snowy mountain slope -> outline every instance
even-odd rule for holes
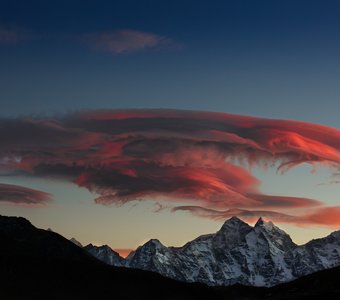
[[[165,278],[156,273],[133,269],[109,267],[103,264],[82,249],[56,233],[36,228],[30,222],[23,218],[9,217],[0,216],[0,261],[1,299],[11,300],[24,299],[80,299],[84,300],[100,299],[145,300],[159,299],[178,300],[202,299],[257,300],[286,300],[297,299],[301,300],[322,299],[334,300],[340,297],[340,266],[311,274],[285,284],[281,284],[271,288],[261,288],[238,285],[214,288],[199,284],[184,283]],[[327,238],[326,244],[332,246],[340,233],[336,233]],[[319,239],[310,243],[324,244]],[[205,240],[210,236],[204,236],[201,240]],[[152,247],[157,248],[157,243]]]
[[[340,265],[340,231],[332,232],[328,237],[313,240],[302,246],[296,248],[293,252],[293,270],[294,277],[300,277],[306,274],[314,273],[313,272],[330,268]]]
[[[125,261],[116,251],[112,250],[109,246],[105,245],[101,246],[97,246],[90,244],[86,246],[85,245],[84,249],[98,259],[106,263],[107,264],[117,266],[123,266],[125,265]]]
[[[184,283],[166,278],[156,273],[133,269],[111,267],[97,260],[87,252],[62,236],[56,233],[34,227],[27,219],[15,217],[0,216],[0,279],[1,285],[0,300],[16,300],[20,299],[31,300],[61,299],[66,300],[92,300],[96,299],[143,300],[204,300],[209,299],[220,300],[225,299],[222,292],[215,290],[204,285]]]
[[[254,228],[236,217],[232,217],[224,223],[220,230],[214,234],[201,236],[181,247],[166,247],[157,240],[151,240],[139,247],[130,255],[125,260],[121,258],[117,263],[103,257],[104,253],[100,254],[94,251],[88,251],[100,259],[112,265],[124,266],[157,272],[165,276],[179,280],[190,282],[201,282],[210,285],[223,285],[240,284],[256,286],[272,286],[295,279],[314,272],[340,265],[340,230],[324,238],[312,241],[299,247],[291,240],[290,236],[271,222],[266,222],[260,218]]]

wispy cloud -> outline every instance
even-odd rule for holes
[[[186,211],[196,216],[216,220],[224,220],[233,216],[236,216],[250,222],[256,221],[260,216],[278,223],[285,223],[294,224],[299,226],[320,225],[335,228],[339,228],[340,224],[340,206],[330,207],[321,207],[313,209],[307,213],[296,215],[287,214],[275,211],[261,210],[227,209],[229,210],[217,210],[196,206],[179,206],[172,208],[172,212],[181,211]]]
[[[13,204],[39,205],[45,204],[51,199],[51,195],[47,193],[37,190],[32,189],[25,187],[15,185],[5,184],[0,184],[0,202],[5,202]]]
[[[123,29],[121,30],[103,31],[84,34],[80,36],[73,36],[74,39],[82,41],[94,50],[116,54],[122,54],[136,52],[153,49],[177,49],[181,46],[170,38],[154,33],[128,29]],[[45,35],[43,33],[35,32],[27,29],[14,26],[5,26],[0,24],[0,45],[15,45],[34,39],[41,39]],[[67,33],[62,33],[58,38],[69,36]]]
[[[160,203],[164,198],[176,205],[191,205],[217,211],[236,209],[252,211],[272,211],[276,213],[285,210],[300,208],[310,209],[314,207],[324,208],[323,202],[313,199],[281,195],[267,195],[261,191],[261,183],[251,172],[248,167],[255,164],[269,168],[274,167],[281,173],[301,164],[319,165],[331,168],[337,173],[340,166],[340,130],[315,124],[286,120],[276,120],[220,113],[171,110],[106,110],[74,113],[53,119],[35,118],[0,119],[0,169],[14,172],[25,172],[31,176],[46,176],[71,182],[96,194],[96,203],[106,205],[120,205],[136,200],[151,199]],[[321,216],[313,215],[314,220],[322,221]]]
[[[176,44],[169,38],[153,33],[134,30],[125,29],[123,30],[118,30],[85,34],[82,38],[91,47],[97,50],[118,54],[122,54],[126,53],[142,51],[147,49],[151,49],[167,47],[172,47]]]

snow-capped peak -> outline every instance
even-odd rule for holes
[[[296,245],[291,239],[289,235],[271,222],[260,218],[253,227],[236,217],[232,217],[225,222],[219,231],[213,234],[207,234],[199,237],[187,243],[181,247],[166,247],[157,239],[150,240],[130,254],[121,265],[157,272],[165,276],[179,280],[190,282],[201,282],[211,285],[225,285],[238,284],[261,286],[270,286],[289,281],[304,275],[331,267],[340,265],[340,231],[332,234],[325,238],[312,241],[302,246]],[[107,251],[93,251],[94,256],[107,255]]]
[[[274,224],[273,222],[269,221],[264,221],[262,217],[255,223],[254,230],[257,231],[257,230],[264,231],[271,233],[276,233],[277,235],[288,236],[289,236],[287,233],[275,225]]]
[[[149,241],[144,244],[144,246],[148,245],[154,247],[166,247],[157,239],[150,239]]]
[[[250,226],[246,223],[237,217],[235,216],[234,216],[227,220],[226,220],[219,231],[227,232],[230,233],[230,231],[234,230],[238,230],[241,228],[250,228]]]
[[[115,251],[112,248],[107,245],[97,246],[90,244],[86,246],[85,245],[84,249],[94,256],[98,258],[100,260],[110,265],[121,266],[125,265],[125,260]]]
[[[277,227],[270,221],[265,221],[261,216],[256,223],[254,227],[256,228],[257,227],[262,227],[267,229],[268,230],[272,230],[273,228],[277,229],[279,227]]]
[[[242,223],[242,224],[246,224],[246,223],[236,216],[232,216],[232,217],[228,219],[225,221],[223,226],[226,225],[238,225]]]
[[[261,216],[257,221],[255,225],[255,227],[260,226],[262,226],[265,222],[263,218]]]
[[[295,244],[287,233],[276,226],[270,221],[267,222],[262,219],[264,218],[259,218],[254,227],[254,231],[257,235],[257,239],[261,239],[261,237],[265,239],[269,244],[273,245],[278,249],[282,251],[283,251],[296,247],[297,245]]]

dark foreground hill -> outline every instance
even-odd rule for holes
[[[0,217],[0,272],[1,292],[0,299],[56,299],[60,300],[77,299],[207,299],[211,296],[215,299],[219,299],[216,292],[206,286],[197,284],[186,284],[165,278],[155,273],[138,270],[112,267],[104,264],[91,256],[85,251],[56,233],[35,228],[30,222],[23,218]]]
[[[82,249],[56,233],[35,228],[30,222],[23,218],[7,217],[0,216],[0,299],[56,299],[60,300],[79,299],[166,299],[186,300],[215,299],[318,299],[338,299],[340,295],[340,268],[323,271],[292,282],[271,288],[260,288],[237,286],[222,288],[214,288],[199,284],[191,284],[165,278],[155,273],[140,270],[112,267],[104,264],[91,256]]]

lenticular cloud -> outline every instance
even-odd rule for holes
[[[257,165],[267,168],[273,167],[282,173],[300,164],[321,165],[338,169],[340,164],[340,131],[329,127],[296,121],[267,119],[221,113],[169,110],[115,110],[111,111],[91,111],[75,113],[51,119],[36,118],[0,119],[0,168],[16,172],[24,172],[33,176],[44,176],[70,181],[96,194],[95,201],[100,204],[122,204],[134,200],[152,199],[172,201],[177,205],[188,201],[196,208],[225,211],[232,209],[250,210],[257,211],[322,206],[322,202],[313,199],[263,194],[260,189],[260,181],[251,174],[249,167]]]
[[[47,193],[41,191],[28,188],[20,186],[8,184],[0,184],[0,202],[5,202],[13,204],[39,205],[48,202],[50,199],[50,195]]]

